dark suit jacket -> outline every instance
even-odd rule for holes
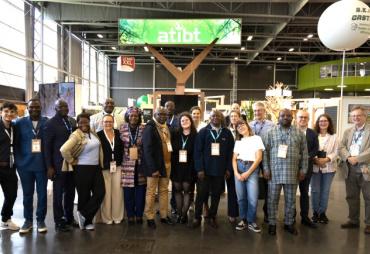
[[[308,168],[306,175],[306,178],[311,178],[313,171],[313,160],[316,155],[317,155],[319,146],[318,135],[316,132],[309,128],[307,128],[306,132],[306,136],[309,159]]]
[[[53,167],[57,172],[61,172],[63,160],[60,150],[61,146],[67,141],[71,133],[67,128],[65,123],[60,115],[56,114],[55,116],[50,119],[45,123],[43,127],[44,131],[44,137],[43,142],[45,162],[47,167]],[[70,124],[71,122],[72,132],[76,129],[76,122],[72,117],[68,117]]]
[[[28,117],[23,117],[16,120],[15,124],[14,147],[15,164],[16,164],[18,171],[46,171],[46,166],[45,166],[43,153],[45,152],[45,148],[41,145],[41,153],[31,153],[31,140],[36,138],[33,129],[37,134],[37,139],[43,140],[43,136],[44,132],[43,127],[44,123],[48,120],[46,117],[41,116],[37,124],[36,129],[34,129],[30,116],[26,116]]]

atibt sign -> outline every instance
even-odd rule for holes
[[[121,71],[130,72],[134,71],[135,65],[135,58],[133,57],[123,56],[121,56],[117,58],[117,71]]]
[[[241,45],[241,35],[242,19],[182,19],[160,20],[150,19],[146,20],[130,19],[119,19],[119,44],[124,45],[131,44],[142,45],[146,43],[153,45],[209,45],[214,39],[219,38],[216,44],[229,45]]]

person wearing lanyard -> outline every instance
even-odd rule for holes
[[[370,166],[370,125],[366,123],[367,115],[366,107],[362,106],[355,106],[351,112],[352,119],[354,126],[344,131],[339,148],[339,153],[343,161],[341,169],[345,180],[346,190],[346,198],[349,208],[349,221],[341,225],[342,228],[352,228],[359,227],[360,221],[360,193],[362,190],[365,206],[365,225],[364,234],[370,234],[370,176],[369,172]]]
[[[129,107],[125,114],[125,121],[128,123],[121,127],[120,133],[120,137],[123,143],[122,177],[121,184],[123,188],[125,208],[127,213],[128,221],[128,225],[134,225],[136,216],[136,224],[143,224],[143,215],[144,211],[147,180],[143,173],[142,166],[141,168],[143,151],[142,147],[143,143],[143,135],[144,125],[142,125],[142,117],[143,113],[139,107]]]
[[[157,187],[159,190],[159,210],[162,223],[169,225],[175,225],[168,216],[168,188],[171,171],[171,157],[172,149],[170,132],[166,124],[167,112],[165,108],[161,107],[155,110],[154,118],[147,123],[143,132],[143,145],[142,168],[147,179],[147,186],[145,208],[145,212],[147,219],[147,223],[150,228],[156,228],[156,224],[154,220],[155,215],[154,208],[154,203]]]
[[[37,207],[36,212],[37,228],[38,232],[44,232],[48,230],[44,221],[46,217],[47,209],[47,168],[43,158],[44,150],[42,143],[44,133],[43,126],[48,119],[45,117],[41,116],[41,102],[37,99],[31,99],[27,105],[29,116],[17,119],[15,122],[15,127],[14,148],[15,162],[21,181],[23,192],[23,197],[24,215],[25,221],[19,232],[22,233],[27,233],[33,228],[33,207],[35,183],[36,184],[37,198]]]
[[[275,124],[271,121],[267,119],[265,119],[266,112],[265,107],[263,102],[257,102],[252,105],[254,116],[254,120],[250,122],[249,123],[249,127],[250,126],[252,130],[256,135],[261,137],[262,141],[264,140],[264,136],[266,132],[275,126]],[[265,201],[263,206],[264,216],[264,221],[268,223],[269,222],[268,215],[268,181],[264,178],[262,177],[263,181],[258,183],[263,183],[262,190],[264,190],[265,195],[264,196]],[[260,170],[260,171],[263,175],[263,163],[261,162],[259,166]],[[261,186],[260,189],[261,191]]]
[[[223,190],[224,180],[229,178],[231,176],[232,166],[232,160],[234,144],[234,139],[232,133],[226,126],[221,124],[223,119],[222,114],[219,110],[212,110],[210,114],[210,124],[209,124],[199,132],[196,138],[194,148],[194,162],[198,177],[197,184],[197,195],[195,203],[195,215],[191,227],[194,228],[199,226],[201,222],[201,217],[204,200],[211,184],[211,205],[209,215],[209,224],[214,228],[218,228],[216,217],[221,194]]]
[[[276,235],[276,230],[278,207],[281,189],[284,188],[285,208],[285,221],[284,229],[296,236],[298,233],[293,224],[296,200],[297,183],[303,180],[307,171],[308,163],[308,159],[307,144],[305,134],[297,127],[291,125],[293,118],[291,109],[282,109],[279,113],[278,121],[279,125],[269,130],[264,137],[264,142],[265,150],[263,154],[263,166],[264,176],[269,185],[268,191],[269,199],[268,205],[269,223],[268,231],[270,235]]]
[[[89,115],[85,113],[82,113],[77,116],[78,129],[71,134],[69,138],[60,149],[60,151],[64,159],[63,164],[62,171],[74,170],[74,180],[78,196],[77,215],[80,229],[94,230],[94,218],[101,205],[105,195],[105,188],[104,179],[102,173],[102,168],[104,168],[103,153],[100,139],[93,129],[90,129]]]
[[[172,101],[167,101],[164,107],[166,108],[167,112],[167,118],[166,122],[170,131],[171,132],[172,132],[179,127],[179,122],[178,118],[175,114],[175,103]],[[175,189],[173,185],[172,186],[171,197],[170,201],[171,207],[171,213],[174,214],[178,214],[178,212],[176,208],[175,191]]]
[[[62,172],[63,157],[60,152],[60,148],[68,139],[70,135],[76,128],[76,122],[73,118],[68,116],[69,110],[67,102],[61,99],[60,99],[55,102],[55,109],[56,113],[54,117],[50,118],[43,126],[44,136],[42,143],[44,150],[44,158],[48,171],[47,175],[49,180],[53,181],[53,209],[55,226],[55,230],[64,232],[69,231],[69,226],[75,227],[79,226],[73,217],[73,213],[75,193],[75,187],[73,175],[73,172]]]
[[[171,133],[171,141],[173,148],[173,153],[171,157],[171,180],[173,183],[175,190],[175,198],[177,207],[178,215],[176,219],[176,223],[186,224],[188,221],[187,213],[190,205],[190,187],[191,179],[196,175],[194,166],[193,151],[194,143],[197,133],[190,114],[188,112],[184,112],[179,115],[179,126],[181,126]]]
[[[103,118],[105,114],[109,114],[113,116],[114,117],[114,121],[113,128],[119,130],[124,123],[124,119],[122,115],[113,112],[115,108],[115,103],[113,99],[111,98],[107,98],[104,103],[103,106],[103,111],[99,113],[92,115],[90,119],[90,127],[94,129],[96,133],[102,130],[103,130]]]
[[[114,224],[120,224],[123,219],[124,214],[123,193],[121,185],[121,173],[122,153],[123,149],[121,140],[119,136],[119,132],[117,129],[113,129],[114,119],[112,115],[106,114],[103,118],[103,125],[104,129],[98,132],[97,134],[101,141],[104,157],[104,167],[102,172],[104,178],[106,194],[102,203],[101,213],[103,222],[109,225]]]
[[[3,206],[1,212],[1,227],[16,231],[19,230],[20,227],[12,222],[11,217],[13,214],[13,207],[17,196],[18,180],[15,169],[14,165],[13,148],[14,134],[14,130],[12,121],[14,118],[17,108],[14,103],[4,102],[0,107],[1,114],[0,121],[0,184],[2,188],[4,195],[4,201]]]

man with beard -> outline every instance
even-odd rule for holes
[[[42,144],[44,132],[43,127],[44,123],[48,120],[46,117],[41,116],[41,102],[37,99],[31,99],[27,105],[29,116],[17,119],[15,123],[15,138],[14,145],[15,161],[21,181],[23,192],[23,197],[24,215],[25,221],[19,232],[22,233],[27,233],[33,228],[33,208],[35,183],[36,184],[37,198],[37,205],[36,214],[38,232],[44,232],[48,230],[44,221],[46,217],[47,209],[47,168],[44,159],[44,148]]]
[[[120,128],[124,123],[124,117],[121,115],[113,112],[115,108],[115,103],[113,99],[111,98],[107,98],[104,103],[102,112],[95,114],[90,117],[90,127],[94,129],[96,133],[102,130],[103,130],[103,118],[105,114],[109,114],[113,116],[114,120],[114,124],[113,128],[116,129],[120,130]]]
[[[285,208],[285,224],[284,229],[296,236],[298,233],[293,224],[296,200],[297,183],[303,180],[307,171],[308,163],[308,157],[306,137],[303,132],[296,127],[291,125],[293,118],[292,111],[288,109],[282,109],[279,113],[279,125],[272,128],[265,134],[264,140],[265,150],[263,154],[263,165],[264,177],[269,183],[268,193],[269,197],[268,204],[269,226],[268,231],[270,235],[276,235],[276,216],[278,212],[278,207],[281,189],[284,188]]]
[[[78,227],[80,226],[74,219],[73,215],[75,191],[73,172],[62,172],[63,157],[60,152],[60,148],[68,139],[70,135],[76,128],[76,121],[72,118],[68,116],[69,108],[67,102],[61,99],[60,99],[55,102],[55,109],[56,113],[55,116],[50,119],[45,123],[43,128],[44,132],[43,146],[44,148],[44,156],[47,168],[47,178],[53,181],[53,209],[55,225],[55,229],[59,231],[69,231],[69,226]]]

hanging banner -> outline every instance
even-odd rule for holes
[[[125,45],[130,44],[143,45],[147,43],[151,45],[209,45],[214,39],[219,38],[216,44],[229,45],[241,45],[241,35],[242,19],[182,19],[160,20],[150,19],[146,20],[130,19],[119,19],[119,45]]]
[[[117,58],[117,71],[131,72],[134,71],[135,65],[135,58],[133,57],[121,56]]]

